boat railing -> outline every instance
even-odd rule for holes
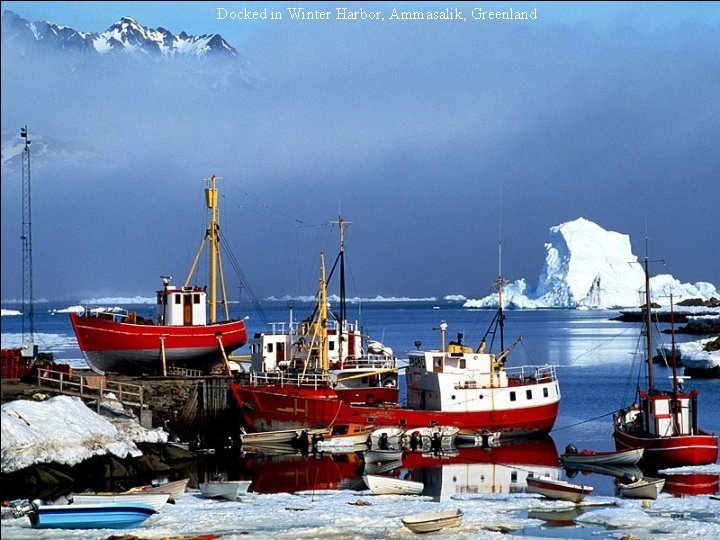
[[[369,355],[359,358],[346,360],[343,364],[344,367],[362,368],[387,369],[391,369],[396,367],[396,358],[388,358],[387,356],[378,354],[368,354]]]
[[[542,384],[557,380],[557,375],[556,366],[552,365],[546,365],[544,366],[521,366],[504,368],[504,372],[507,376],[509,386]],[[468,378],[455,384],[455,389],[470,389],[481,388],[485,385],[472,378]],[[475,372],[475,375],[479,380],[490,381],[492,373],[484,372],[479,373]],[[498,372],[495,372],[496,377]]]
[[[284,321],[268,323],[269,330],[266,334],[273,335],[283,335],[289,333],[298,336],[300,326],[302,325],[306,326],[311,324],[307,321],[296,322]],[[342,331],[346,333],[357,331],[357,324],[347,322],[342,325]],[[336,321],[328,321],[328,331],[332,333],[337,333],[340,328],[340,324]]]
[[[328,378],[327,374],[317,373],[288,373],[281,370],[279,371],[269,372],[265,373],[251,372],[249,377],[250,385],[254,386],[270,384],[284,386],[300,386],[316,388],[322,387],[328,385]]]
[[[520,384],[541,384],[557,380],[557,366],[553,365],[535,366],[529,366],[521,366],[505,368],[505,372],[508,374],[508,378],[515,381]]]
[[[128,310],[121,308],[116,308],[96,307],[86,306],[82,314],[83,317],[101,319],[106,320],[110,320],[114,322],[124,322],[128,318],[129,312]]]

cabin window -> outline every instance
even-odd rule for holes
[[[200,296],[199,294],[195,294],[194,296],[193,294],[193,300],[194,304],[200,304]]]
[[[193,295],[185,295],[183,296],[184,300],[184,304],[186,305],[190,305],[191,303],[191,296]]]
[[[273,345],[272,343],[268,343],[267,345],[267,349],[269,353],[272,353],[273,351]]]
[[[512,471],[511,474],[511,483],[517,483],[517,471]]]
[[[510,401],[516,401],[516,393],[515,391],[511,391],[510,394]]]
[[[543,395],[544,397],[548,397],[549,396],[549,392],[547,387],[543,388]]]
[[[328,350],[330,351],[334,351],[335,349],[335,343],[334,341],[330,341],[328,345]]]
[[[157,296],[157,304],[162,304],[162,296],[163,295],[159,294]]]
[[[466,360],[465,358],[461,358],[459,362],[459,365],[460,369],[465,369],[466,367]]]
[[[528,389],[527,391],[526,389],[526,398],[529,400],[533,399],[532,398],[532,390]]]
[[[175,295],[175,304],[181,304],[181,299],[180,295]]]

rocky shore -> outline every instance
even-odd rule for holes
[[[18,499],[35,499],[52,500],[68,493],[90,490],[103,491],[120,491],[130,487],[149,483],[160,475],[169,478],[183,476],[183,470],[192,466],[199,456],[180,445],[174,444],[136,443],[141,455],[122,458],[110,453],[94,456],[78,464],[71,466],[55,463],[37,463],[19,470],[0,475],[1,484],[0,495],[3,501]],[[17,379],[2,379],[2,405],[19,400],[40,401],[48,399],[47,390],[31,382]]]

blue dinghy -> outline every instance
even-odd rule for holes
[[[151,505],[143,503],[100,503],[96,504],[42,505],[33,504],[33,509],[28,513],[33,528],[91,529],[97,529],[110,528],[115,529],[130,528],[141,524],[157,511]]]

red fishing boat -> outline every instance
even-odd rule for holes
[[[328,309],[327,286],[323,267],[317,299],[312,314],[300,322],[294,320],[291,306],[289,321],[269,324],[266,331],[256,333],[249,339],[251,371],[279,379],[291,379],[299,374],[318,371],[325,364],[328,383],[341,400],[353,403],[394,403],[399,398],[397,364],[392,349],[362,334],[359,323],[347,320],[345,285],[345,227],[351,223],[340,218],[330,223],[338,225],[340,232],[340,248],[327,281],[339,270],[339,300],[337,314]]]
[[[185,283],[182,287],[171,286],[169,277],[163,277],[163,288],[157,291],[157,314],[151,318],[142,317],[135,312],[106,308],[95,309],[87,308],[81,313],[71,313],[70,317],[79,347],[88,365],[98,373],[112,372],[121,374],[166,373],[171,366],[207,371],[218,365],[229,369],[228,355],[248,341],[244,320],[230,320],[219,251],[218,191],[216,184],[217,177],[207,179],[205,194],[207,206],[210,211],[210,223]],[[209,244],[210,292],[203,287],[189,285],[206,242]],[[220,303],[224,308],[225,321],[218,321],[217,307]],[[220,292],[216,278],[220,272]]]
[[[462,335],[445,347],[447,324],[443,321],[440,327],[442,347],[436,350],[409,352],[405,379],[407,405],[401,406],[398,401],[375,400],[373,385],[358,388],[356,394],[362,392],[362,396],[349,399],[338,392],[330,374],[326,346],[320,347],[317,364],[305,364],[302,371],[294,373],[268,373],[253,368],[246,379],[231,384],[231,391],[244,422],[256,431],[284,429],[326,427],[339,423],[411,428],[436,425],[458,427],[462,433],[502,432],[506,435],[523,435],[546,434],[551,430],[557,417],[560,395],[555,365],[506,367],[507,356],[515,344],[505,350],[501,339],[501,352],[497,355],[485,351],[485,341],[475,350],[463,344]],[[319,321],[320,343],[327,344],[326,328],[322,322],[328,319],[324,294],[324,263],[320,263],[322,270],[319,305],[320,312]],[[502,325],[502,310],[496,320]]]
[[[644,449],[643,460],[656,468],[702,465],[715,463],[718,457],[718,435],[701,430],[698,425],[698,391],[694,389],[688,392],[681,388],[681,379],[677,374],[675,355],[672,355],[672,373],[673,387],[669,391],[655,388],[652,361],[650,288],[647,255],[645,261],[645,285],[646,289],[645,318],[647,378],[647,389],[639,389],[637,401],[614,415],[614,437],[616,448],[622,450],[637,448]],[[673,351],[675,349],[673,332]]]

